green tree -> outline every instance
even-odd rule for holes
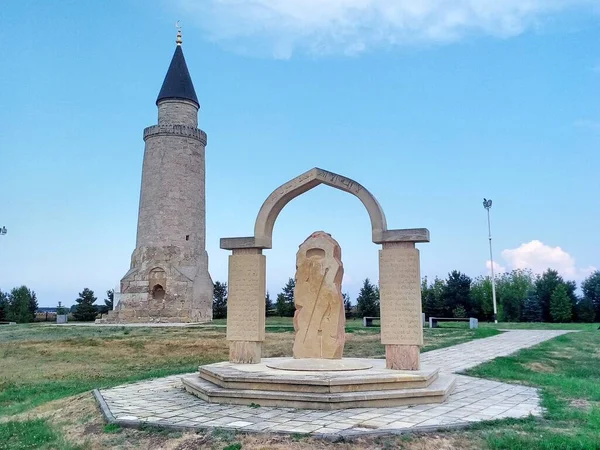
[[[551,317],[554,322],[569,322],[572,318],[572,302],[568,294],[567,284],[563,283],[557,286],[551,295],[550,306],[550,311]]]
[[[217,280],[214,284],[213,295],[213,319],[221,319],[227,317],[227,283],[222,283]]]
[[[39,305],[38,305],[36,293],[34,291],[30,291],[29,307],[29,311],[33,321],[35,318],[36,313]]]
[[[106,291],[106,295],[107,297],[104,301],[105,305],[108,309],[109,311],[113,310],[114,306],[114,289],[111,289]]]
[[[478,277],[472,281],[470,291],[472,311],[472,315],[480,320],[493,320],[493,302],[491,278],[489,277]]]
[[[64,315],[68,313],[68,309],[62,306],[61,302],[59,300],[56,314],[59,315]]]
[[[91,321],[95,319],[98,313],[95,305],[94,304],[97,299],[94,295],[93,291],[87,288],[83,288],[85,289],[79,293],[79,296],[76,300],[77,305],[74,313],[73,314],[74,318],[79,321]]]
[[[578,310],[577,306],[580,300],[576,292],[577,288],[577,283],[574,281],[566,281],[565,283],[567,290],[567,294],[571,302],[572,306],[572,316],[571,321],[578,321],[577,313],[578,315]]]
[[[596,316],[600,321],[600,270],[593,273],[584,280],[581,287],[583,292],[583,299],[588,302],[590,302],[594,305],[595,309]]]
[[[497,293],[498,301],[502,306],[502,315],[498,318],[502,321],[511,322],[516,322],[521,320],[522,308],[523,304],[527,298],[529,290],[534,286],[533,275],[530,270],[516,269],[509,272],[505,273],[497,280]]]
[[[34,321],[36,311],[38,306],[37,301],[36,294],[25,286],[22,286],[17,288],[13,288],[8,298],[7,307],[7,320],[22,323],[26,323]]]
[[[578,321],[590,323],[594,322],[596,315],[596,311],[595,306],[591,298],[585,296],[577,303],[577,315]]]
[[[450,272],[442,291],[443,307],[443,315],[446,317],[452,317],[454,311],[458,306],[462,306],[469,316],[471,313],[470,296],[471,278],[459,271],[453,270],[455,271]]]
[[[0,289],[0,321],[4,321],[7,320],[8,311],[9,303],[9,298],[8,294],[3,292]]]
[[[342,295],[345,312],[345,318],[348,319],[352,318],[352,311],[351,313],[352,308],[350,299],[349,294],[345,293],[342,294]]]
[[[270,297],[268,290],[265,297],[265,315],[268,316],[271,314],[271,310],[273,309],[273,303]]]
[[[442,297],[444,285],[444,280],[440,280],[437,276],[430,285],[426,276],[422,279],[421,287],[422,309],[426,316],[427,317],[431,317],[442,316],[444,312],[443,301],[443,297]]]
[[[467,312],[463,305],[458,305],[452,312],[452,316],[455,318],[463,318],[467,317]]]
[[[371,283],[367,277],[363,283],[363,285],[359,292],[357,299],[357,306],[356,308],[358,317],[379,317],[380,313],[379,302],[379,291],[377,287]]]
[[[542,308],[540,302],[536,289],[533,287],[528,290],[527,297],[523,303],[522,314],[522,320],[528,322],[541,322],[543,318],[542,312]]]
[[[278,294],[276,301],[276,310],[278,315],[282,317],[293,317],[295,312],[294,295],[295,281],[293,278],[289,278],[288,282],[286,284],[283,288],[281,293]]]
[[[559,285],[564,283],[564,281],[557,271],[549,269],[536,279],[535,284],[536,291],[542,308],[542,316],[544,322],[550,322],[552,319],[550,311],[550,303],[552,294]]]

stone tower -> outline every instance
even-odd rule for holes
[[[181,47],[181,34],[177,33],[177,46],[156,102],[158,109],[158,124],[145,129],[143,135],[145,143],[136,245],[131,260],[131,267],[120,282],[120,300],[114,311],[96,322],[113,323],[144,322],[204,322],[212,319],[212,302],[213,284],[208,271],[208,257],[205,247],[205,148],[207,141],[206,133],[197,127],[199,104]]]

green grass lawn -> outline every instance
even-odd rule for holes
[[[40,450],[60,448],[62,450],[68,450],[74,448],[57,433],[46,420],[40,419],[22,421],[13,421],[4,423],[0,423],[0,449],[22,450],[29,449],[40,449]]]
[[[479,327],[484,328],[506,329],[539,330],[568,330],[591,331],[597,331],[600,327],[600,323],[540,323],[518,322],[513,323],[501,322],[497,324],[485,322],[479,322]]]
[[[483,431],[490,449],[546,449],[551,450],[600,449],[600,331],[566,334],[529,349],[522,350],[513,356],[499,358],[467,371],[469,375],[540,387],[542,394],[542,406],[548,411],[543,419],[518,421],[505,427],[494,426],[490,431]]]
[[[195,371],[199,365],[226,360],[228,355],[228,346],[225,336],[226,328],[196,327],[176,328],[59,326],[44,324],[28,324],[0,328],[0,417],[23,412],[50,401],[74,395],[97,388],[105,388],[133,381]],[[384,357],[385,350],[380,341],[379,328],[364,328],[356,322],[351,324],[352,332],[347,335],[345,356],[364,357]],[[497,330],[434,329],[423,331],[426,351],[496,334]],[[289,328],[269,330],[263,348],[264,356],[291,356],[293,333]],[[270,318],[274,325],[291,324],[290,319]]]
[[[87,393],[78,397],[69,416],[60,420],[36,416],[14,419],[16,414],[53,408],[49,401],[75,396],[97,387],[108,387],[131,381],[197,370],[197,365],[227,359],[227,346],[224,327],[151,328],[54,326],[41,324],[0,327],[0,449],[51,448],[65,449],[84,448],[128,448],[170,446],[175,434],[114,430],[106,431],[98,425],[93,429],[89,419],[101,424],[96,407]],[[414,436],[359,442],[356,448],[385,448],[428,449],[449,448],[533,449],[600,449],[600,331],[585,331],[565,335],[505,358],[500,358],[470,370],[470,375],[542,387],[543,406],[548,410],[545,418],[513,419],[473,427],[469,430],[440,434],[446,446],[439,446],[429,437]],[[541,324],[484,324],[476,330],[445,323],[438,329],[424,329],[425,351],[498,334],[498,329],[522,326],[532,330]],[[363,328],[361,320],[349,321],[345,356],[383,357],[384,349],[380,342],[379,327]],[[293,338],[290,318],[275,318],[268,319],[269,328],[263,348],[265,356],[290,355]],[[99,442],[82,445],[63,436],[68,427]],[[244,448],[271,448],[263,443],[249,445],[252,438],[243,438]],[[580,329],[596,329],[594,324],[569,324]],[[224,448],[218,439],[205,448]],[[293,448],[313,448],[318,444],[307,441],[306,445]],[[546,329],[560,328],[560,324],[543,324]],[[81,401],[87,402],[86,411],[79,411]],[[295,447],[298,443],[290,438],[288,444]],[[337,445],[327,443],[323,448]]]

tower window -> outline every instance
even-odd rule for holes
[[[152,295],[153,299],[160,300],[164,299],[165,293],[165,291],[162,285],[158,284],[157,284],[153,287],[152,291]]]

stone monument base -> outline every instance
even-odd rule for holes
[[[304,358],[295,359],[283,358],[283,361],[271,361],[264,363],[268,368],[280,370],[311,372],[327,372],[346,371],[365,370],[373,367],[371,363],[367,360],[354,358],[336,359]],[[279,358],[271,358],[272,360]]]
[[[258,364],[234,364],[225,362],[201,366],[199,375],[183,377],[182,382],[187,391],[208,402],[217,403],[246,405],[255,404],[263,406],[332,410],[337,409],[373,407],[385,407],[431,403],[443,403],[454,389],[455,379],[453,375],[439,374],[438,369],[425,369],[418,371],[406,371],[390,370],[385,368],[385,360],[349,358],[337,361],[355,368],[347,370],[332,370],[296,370],[271,368],[279,366],[288,367],[292,362],[303,360],[288,358],[265,358]]]

